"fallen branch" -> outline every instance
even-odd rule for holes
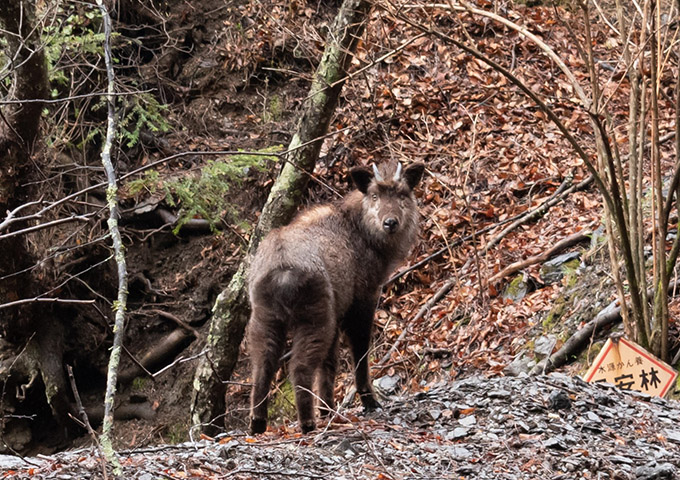
[[[414,324],[430,311],[430,309],[450,291],[458,280],[456,279],[449,279],[420,309],[414,318],[410,320],[399,336],[392,345],[388,352],[383,356],[376,366],[377,367],[384,366],[387,361],[391,358],[391,355],[399,349],[401,343],[407,335],[410,330],[410,326]]]
[[[505,277],[534,264],[542,263],[561,251],[588,239],[593,232],[589,230],[585,230],[574,234],[560,241],[550,248],[538,255],[533,256],[526,259],[515,262],[493,276],[488,281],[489,284],[497,282]]]
[[[525,214],[516,220],[495,237],[490,240],[485,246],[483,252],[485,254],[496,245],[511,232],[518,227],[524,224],[534,220],[542,216],[551,208],[572,193],[583,189],[592,183],[594,177],[590,176],[573,186],[569,186],[571,182],[571,175],[565,180],[551,197],[535,209]]]

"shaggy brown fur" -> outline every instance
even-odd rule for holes
[[[248,333],[248,340],[252,363],[253,388],[251,398],[251,433],[262,433],[267,427],[267,398],[288,334],[292,336],[291,376],[295,391],[299,423],[305,433],[315,428],[313,382],[317,378],[317,390],[322,413],[327,414],[334,409],[334,385],[339,330],[343,331],[349,340],[355,365],[356,387],[365,410],[380,407],[372,390],[368,368],[368,353],[374,314],[381,286],[393,269],[404,260],[416,239],[418,218],[416,201],[412,192],[422,176],[424,165],[415,162],[399,174],[394,167],[385,169],[375,179],[373,170],[363,167],[352,168],[351,175],[357,189],[337,203],[315,207],[302,212],[289,225],[272,231],[261,243],[250,269],[249,292],[252,311]]]

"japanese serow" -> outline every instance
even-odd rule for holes
[[[401,164],[379,168],[356,167],[351,170],[351,177],[357,189],[336,203],[317,206],[301,212],[289,225],[273,230],[262,242],[251,265],[249,280],[249,293],[252,312],[248,329],[248,343],[251,355],[253,384],[251,399],[250,431],[254,434],[266,431],[269,390],[288,336],[293,337],[289,371],[294,385],[298,418],[301,430],[306,433],[315,428],[313,387],[315,382],[321,415],[325,416],[334,410],[334,387],[339,332],[345,333],[350,345],[355,368],[355,383],[364,409],[371,410],[379,407],[369,379],[368,354],[375,310],[382,285],[396,266],[404,260],[417,238],[418,212],[413,190],[422,178],[424,164],[415,163],[403,169]]]

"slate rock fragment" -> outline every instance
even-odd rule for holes
[[[567,393],[562,390],[554,389],[550,394],[548,401],[548,405],[551,410],[556,410],[571,409],[571,401]]]

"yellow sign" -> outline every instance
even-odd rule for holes
[[[623,338],[613,339],[609,338],[585,376],[585,380],[589,382],[608,382],[623,390],[635,390],[655,396],[664,397],[676,379],[677,373],[668,365],[646,351],[638,345]]]

